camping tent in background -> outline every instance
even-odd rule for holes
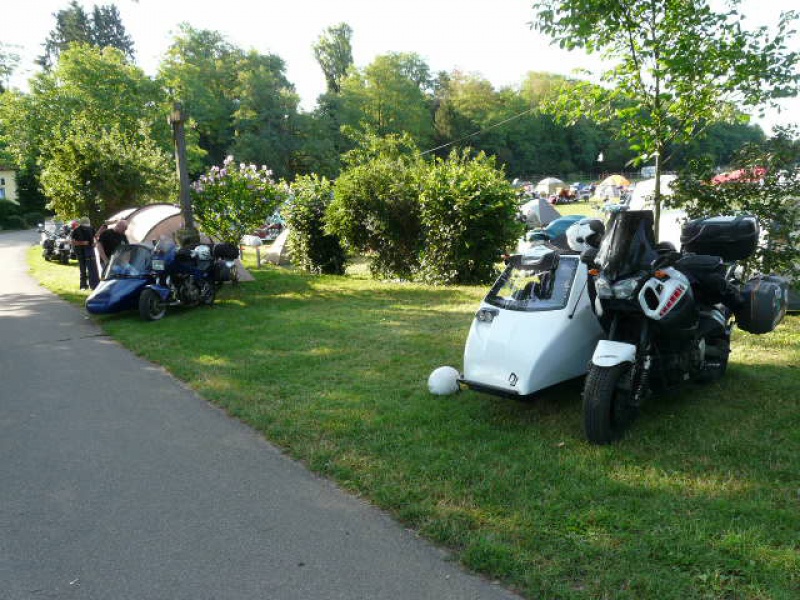
[[[558,178],[548,177],[538,182],[535,187],[535,191],[546,197],[555,194],[568,187],[566,183]]]
[[[633,189],[629,205],[631,210],[642,210],[646,208],[653,208],[653,204],[655,193],[655,178],[651,178],[636,183]],[[677,179],[677,175],[669,175],[665,174],[660,177],[660,192],[662,197],[673,195],[674,191],[671,184]]]
[[[623,188],[627,188],[631,182],[622,175],[614,174],[604,179],[596,188],[594,194],[594,198],[602,201],[617,200],[621,200]]]
[[[631,183],[628,179],[621,175],[617,174],[612,174],[604,179],[599,185],[612,185],[624,187],[628,187]]]
[[[130,243],[152,243],[164,236],[170,237],[177,231],[183,227],[184,223],[180,208],[174,205],[165,203],[163,204],[152,204],[132,209],[127,209],[114,215],[107,220],[107,224],[111,227],[118,221],[124,219],[129,223],[126,231],[126,235]]]
[[[657,237],[658,241],[670,241],[678,250],[681,246],[680,237],[682,225],[687,219],[685,211],[665,208],[662,203],[659,224],[659,229]],[[629,204],[630,210],[654,210],[655,188],[655,177],[638,182],[634,187]],[[671,184],[677,179],[677,175],[662,175],[660,181],[660,190],[663,198],[675,194]]]
[[[106,220],[106,224],[111,227],[120,220],[126,220],[128,224],[126,235],[129,243],[137,243],[151,245],[163,237],[174,238],[174,234],[184,227],[184,219],[180,208],[175,205],[164,203],[151,204],[136,208],[123,210]],[[246,271],[238,259],[237,266],[239,274],[239,281],[253,281],[252,275]],[[213,243],[212,238],[201,233],[201,243]]]
[[[543,227],[561,216],[559,212],[544,198],[540,197],[529,201],[520,207],[520,214],[524,219],[527,226],[532,228]]]

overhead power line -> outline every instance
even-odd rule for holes
[[[420,154],[425,155],[451,146],[480,135],[486,132],[496,128],[521,117],[534,111],[536,107],[532,107],[520,113],[507,118],[497,123],[488,126],[482,129],[462,137],[458,139],[425,151]]]

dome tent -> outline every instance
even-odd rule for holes
[[[535,191],[542,195],[547,196],[559,193],[563,189],[568,187],[564,181],[554,177],[548,177],[538,182],[535,187]]]
[[[152,246],[163,237],[174,238],[175,233],[184,227],[184,219],[180,208],[176,205],[165,203],[157,203],[121,211],[110,217],[105,222],[108,227],[113,227],[116,222],[123,220],[127,221],[126,237],[130,243]],[[239,281],[251,281],[254,277],[242,266],[241,261],[237,259],[237,267],[239,275]],[[201,232],[201,243],[214,243],[214,239]]]

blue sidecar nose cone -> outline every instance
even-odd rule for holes
[[[132,310],[138,307],[139,296],[141,292],[148,283],[146,279],[114,279],[102,281],[87,299],[85,305],[87,311],[92,314],[106,314]]]

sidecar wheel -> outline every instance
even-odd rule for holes
[[[587,439],[592,444],[604,445],[619,439],[636,416],[636,408],[630,404],[631,394],[631,377],[632,365],[627,363],[609,367],[600,367],[592,364],[587,375],[583,395],[584,426]]]
[[[164,303],[156,292],[150,289],[146,289],[142,291],[139,300],[139,311],[140,315],[144,320],[151,321],[156,321],[161,319],[166,314],[166,303]]]

